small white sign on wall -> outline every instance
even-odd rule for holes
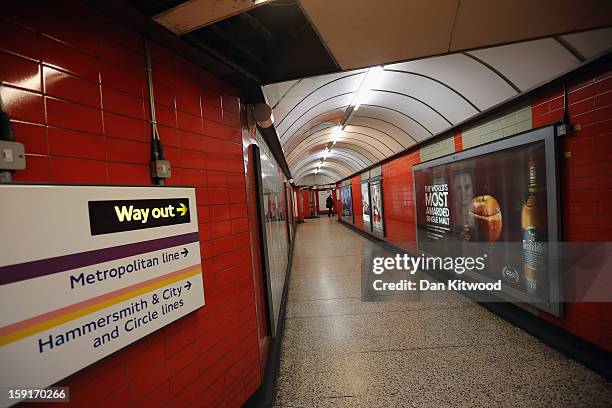
[[[203,306],[204,298],[195,193],[194,188],[154,187],[16,185],[0,185],[0,237],[0,356],[0,387],[46,387],[95,362]]]

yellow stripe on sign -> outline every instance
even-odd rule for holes
[[[47,330],[65,323],[114,305],[123,302],[132,298],[168,285],[175,282],[188,278],[195,275],[201,274],[201,266],[197,268],[180,275],[158,282],[152,284],[101,302],[83,308],[32,326],[8,334],[0,338],[0,347]]]

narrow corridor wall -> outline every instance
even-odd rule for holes
[[[568,82],[568,112],[572,124],[579,125],[580,129],[569,135],[560,139],[560,157],[562,218],[563,240],[570,242],[582,242],[586,241],[605,242],[612,242],[612,155],[612,63],[608,62]],[[559,319],[540,311],[540,316],[612,352],[612,302],[603,303],[569,302],[565,304],[565,318]],[[531,105],[534,128],[553,123],[563,118],[563,86],[553,86],[533,98]]]
[[[206,306],[62,381],[59,385],[70,387],[71,405],[76,406],[158,406],[162,405],[239,406],[260,386],[261,376],[250,242],[244,155],[241,131],[241,106],[237,90],[162,46],[153,39],[151,44],[157,119],[167,158],[172,162],[172,175],[167,184],[196,187]],[[143,42],[139,33],[104,16],[77,1],[42,2],[23,1],[4,3],[0,31],[0,69],[1,91],[17,140],[26,146],[27,168],[14,174],[15,182],[118,184],[152,185],[149,175],[150,140],[149,111]]]
[[[571,123],[580,127],[574,133],[560,138],[560,179],[562,218],[562,240],[571,242],[582,241],[608,242],[612,241],[612,133],[612,64],[609,58],[601,61],[587,72],[568,80],[568,109]],[[457,131],[431,146],[424,149],[412,149],[382,164],[384,218],[386,234],[385,240],[408,252],[416,252],[416,229],[412,166],[420,162],[445,155],[434,145],[447,146],[451,138],[456,152],[461,150],[534,128],[549,125],[561,120],[563,116],[563,88],[561,83],[538,92],[529,100],[514,104],[495,116],[486,117],[474,125]],[[612,303],[587,303],[567,302],[565,306],[565,315],[562,320],[541,311],[539,316],[600,347],[612,352]],[[355,226],[363,230],[361,202],[360,175],[350,177],[355,215]]]

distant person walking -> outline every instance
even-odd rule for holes
[[[328,210],[328,217],[332,217],[333,215],[334,200],[333,199],[331,194],[330,193],[326,200],[326,207]]]

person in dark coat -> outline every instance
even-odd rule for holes
[[[332,217],[333,213],[334,201],[331,194],[330,193],[326,200],[326,207],[328,210],[328,217]]]

